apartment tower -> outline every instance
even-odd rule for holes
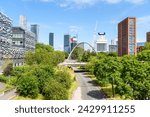
[[[150,42],[150,32],[147,32],[147,42]]]
[[[119,56],[128,55],[136,55],[137,51],[136,50],[136,18],[134,17],[128,17],[122,21],[118,24],[118,54]]]

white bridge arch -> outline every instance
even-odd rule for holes
[[[89,43],[85,42],[81,42],[79,43],[73,48],[68,57],[67,60],[70,60],[71,58],[71,56],[74,51],[78,46],[82,44],[86,44],[90,46],[95,53],[97,52],[95,51],[94,47],[92,47]]]

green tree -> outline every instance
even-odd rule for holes
[[[150,50],[150,43],[148,42],[146,42],[144,46],[143,50]]]
[[[32,75],[29,73],[25,73],[27,74],[22,74],[21,77],[20,76],[17,80],[17,92],[21,95],[26,97],[27,96],[32,98],[36,98],[37,97],[39,92],[38,87],[38,82],[36,78]]]
[[[68,98],[68,92],[66,88],[64,88],[62,84],[53,79],[50,79],[49,81],[45,83],[44,88],[43,94],[46,100],[67,100]]]
[[[143,51],[139,53],[138,52],[137,59],[140,61],[150,61],[150,50],[145,50]]]
[[[12,75],[13,68],[13,64],[11,63],[10,62],[4,70],[3,73],[5,76],[9,76]]]
[[[69,89],[70,89],[72,82],[70,72],[69,74],[68,70],[63,68],[62,70],[62,68],[58,70],[55,74],[54,79],[63,85],[64,88]]]

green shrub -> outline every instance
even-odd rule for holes
[[[7,83],[9,79],[8,78],[8,77],[1,75],[0,76],[0,82]]]
[[[54,79],[55,79],[60,83],[62,84],[64,88],[69,89],[70,89],[72,81],[71,79],[71,75],[66,71],[64,70],[60,70],[58,71],[57,71],[54,77]]]
[[[27,96],[32,98],[36,98],[38,95],[39,91],[38,86],[38,82],[36,78],[28,73],[26,74],[21,75],[21,77],[17,79],[17,90],[19,93],[21,95],[26,97]]]
[[[53,79],[49,79],[49,81],[45,83],[44,90],[43,89],[43,94],[46,100],[67,100],[68,98],[68,93],[67,89],[62,86],[62,84]]]
[[[12,74],[13,68],[13,64],[11,63],[10,62],[4,70],[3,73],[5,76],[8,76]]]

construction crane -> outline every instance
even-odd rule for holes
[[[97,34],[98,21],[96,21],[94,30],[93,37],[93,46],[95,49],[96,51],[96,46]]]

